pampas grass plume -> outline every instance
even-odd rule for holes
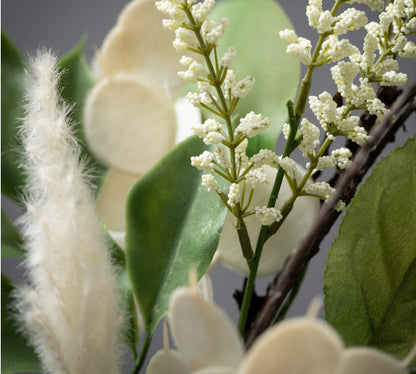
[[[16,297],[20,320],[39,356],[46,372],[56,374],[115,374],[119,372],[119,360],[120,352],[118,343],[122,319],[119,309],[116,279],[104,238],[94,208],[94,199],[80,154],[80,149],[74,136],[72,126],[68,119],[69,108],[60,97],[58,86],[57,58],[47,51],[41,51],[31,60],[27,75],[25,117],[20,131],[25,154],[23,165],[27,174],[26,213],[22,219],[27,247],[27,256],[25,263],[29,285],[19,290]]]

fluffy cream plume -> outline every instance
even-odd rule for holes
[[[118,305],[116,278],[94,208],[94,200],[83,165],[80,161],[80,150],[67,117],[70,109],[59,96],[58,85],[59,75],[57,71],[56,58],[49,52],[42,51],[32,61],[27,75],[26,100],[26,114],[20,131],[25,152],[24,166],[28,177],[26,201],[27,212],[23,218],[25,239],[27,243],[27,258],[25,263],[30,286],[19,291],[16,296],[21,319],[31,341],[39,355],[46,372],[57,374],[113,374],[119,372],[119,354],[118,339],[122,320]]]

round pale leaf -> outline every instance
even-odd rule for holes
[[[173,47],[174,35],[172,31],[164,29],[162,25],[163,14],[156,9],[155,0],[134,0],[127,5],[120,15],[117,24],[110,32],[105,39],[101,49],[97,56],[97,64],[99,76],[107,76],[119,73],[126,73],[144,77],[159,84],[164,89],[170,92],[174,92],[183,89],[183,83],[176,73],[182,69],[180,62],[180,56]]]
[[[86,137],[91,149],[98,159],[107,165],[132,174],[145,174],[174,144],[176,129],[176,116],[172,102],[157,85],[147,86],[134,77],[120,74],[100,81],[89,94],[85,109],[85,127]]]
[[[361,347],[359,348],[351,348],[344,351],[342,358],[339,374],[375,374],[373,373],[382,374],[406,374],[407,370],[401,366],[401,362],[392,356],[375,349],[367,347]]]
[[[197,370],[213,366],[222,367],[237,368],[243,357],[243,351],[240,339],[232,323],[222,310],[212,303],[207,301],[198,293],[196,289],[180,288],[173,293],[171,299],[169,309],[169,320],[173,337],[176,345],[184,358],[190,365],[192,370]]]
[[[319,211],[320,207],[319,200],[311,197],[301,197],[296,200],[293,209],[276,234],[274,235],[265,243],[262,254],[257,275],[261,277],[265,277],[276,273],[280,270],[289,254],[296,250],[303,239],[311,227]],[[225,266],[248,276],[249,270],[245,259],[240,248],[238,236],[235,226],[235,218],[228,212],[225,222],[223,230],[218,247],[219,259]],[[251,208],[266,206],[272,189],[274,180],[277,172],[273,167],[265,166],[265,170],[270,181],[269,184],[259,186],[255,191],[252,199]],[[252,241],[252,246],[255,247],[261,225],[259,219],[253,214],[245,219],[249,235]],[[279,194],[279,198],[276,203],[277,210],[283,205],[285,201],[291,197],[291,190],[288,182],[284,178]]]
[[[333,328],[321,321],[310,317],[298,318],[286,321],[272,328],[258,339],[249,352],[239,370],[239,374],[302,374],[306,373],[311,374],[332,374],[336,373],[340,363],[343,343],[336,331]]]

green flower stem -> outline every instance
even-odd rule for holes
[[[134,368],[131,372],[131,374],[138,374],[141,368],[144,363],[152,338],[152,334],[149,330],[146,334],[140,354],[136,359]]]
[[[256,265],[255,259],[247,262],[249,266],[250,271],[245,290],[243,301],[241,306],[241,310],[238,325],[238,330],[241,336],[244,336],[245,329],[252,296],[254,289],[255,280],[257,271],[258,264]],[[257,253],[257,248],[256,251]]]
[[[316,160],[312,162],[301,181],[297,186],[290,199],[286,201],[281,209],[282,219],[278,222],[276,222],[269,226],[261,226],[253,261],[252,259],[248,264],[250,272],[245,291],[240,316],[239,325],[239,332],[243,335],[245,330],[247,318],[257,272],[262,252],[264,245],[269,238],[276,233],[292,210],[295,202],[298,197],[302,195],[301,191],[306,184],[316,166],[318,158],[323,155],[325,151],[331,143],[330,139],[326,138],[321,148],[318,153]],[[270,198],[268,207],[274,207],[284,175],[284,171],[280,166],[275,181],[275,185],[278,185],[276,196],[271,196]],[[288,153],[290,154],[291,142],[295,141],[293,136],[291,136],[294,131],[295,127],[292,127],[285,148],[284,155]],[[296,116],[290,120],[298,120]],[[289,112],[290,114],[290,104],[288,104]]]
[[[243,254],[248,263],[249,263],[253,262],[254,254],[254,253],[252,249],[248,232],[243,218],[242,217],[241,209],[239,205],[236,206],[240,212],[238,213],[237,226],[237,231]]]
[[[254,288],[254,285],[261,256],[264,244],[270,236],[268,232],[268,226],[262,225],[260,231],[255,251],[253,260],[247,262],[250,271],[244,294],[239,320],[238,327],[241,335],[243,335],[246,327],[248,313]],[[293,105],[290,101],[288,104],[289,122],[291,129],[288,140],[286,143],[283,155],[288,156],[291,152],[292,144],[296,141],[295,139],[300,118],[300,117],[293,113]],[[280,167],[279,167],[273,188],[268,203],[268,207],[274,207],[284,176],[284,170]],[[283,217],[281,221],[285,219],[284,213],[282,212]],[[290,212],[291,208],[287,213],[288,214]]]
[[[293,207],[294,202],[298,196],[299,192],[296,192],[284,205],[281,210],[282,215],[282,219],[269,227],[263,225],[260,230],[254,255],[254,261],[248,263],[250,271],[244,294],[238,327],[241,334],[243,335],[246,327],[247,318],[252,296],[255,281],[263,247],[268,238],[278,230]],[[283,157],[288,157],[294,149],[292,145],[296,143],[295,139],[300,122],[300,120],[304,113],[311,86],[313,72],[316,67],[314,64],[318,61],[321,48],[323,43],[330,33],[325,33],[320,36],[313,53],[311,63],[308,67],[300,86],[294,109],[288,104],[290,131],[289,137],[286,143]],[[269,200],[268,207],[274,207],[276,201],[280,190],[284,175],[283,169],[279,167],[278,171]],[[344,0],[337,0],[330,13],[335,16]],[[301,190],[312,172],[313,168],[312,165],[307,172],[308,176],[304,178],[298,187],[297,191]]]
[[[266,241],[272,234],[269,230],[273,225],[269,227],[263,225],[260,230],[259,238],[258,240],[253,259],[247,262],[250,271],[245,290],[238,324],[238,328],[241,335],[243,336],[246,328],[248,314],[251,302],[252,295],[254,290],[254,286],[258,268],[263,248]],[[279,222],[276,222],[276,228],[274,232],[276,232],[283,223],[293,208],[293,204],[297,197],[297,194],[291,197],[284,205],[281,210],[282,218]]]

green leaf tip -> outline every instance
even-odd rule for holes
[[[239,102],[237,109],[241,118],[251,111],[267,116],[271,121],[271,127],[265,132],[250,139],[247,151],[249,157],[264,148],[274,150],[277,139],[287,118],[286,102],[290,99],[294,99],[300,76],[300,62],[286,53],[286,43],[279,38],[279,31],[287,28],[294,29],[287,15],[277,2],[272,0],[223,0],[216,5],[212,14],[212,18],[217,21],[226,16],[229,20],[229,25],[218,49],[219,57],[230,46],[234,46],[238,52],[231,67],[237,75],[238,79],[243,79],[247,74],[255,78],[254,86],[251,92]]]
[[[203,275],[209,267],[213,255],[216,249],[226,212],[225,207],[219,197],[206,191],[201,184],[201,172],[190,165],[190,157],[201,153],[206,148],[199,138],[192,137],[177,146],[148,173],[137,182],[130,192],[127,205],[126,257],[130,278],[148,331],[152,331],[158,322],[167,311],[170,295],[177,287],[187,285],[189,269],[195,265],[198,269],[199,276]]]
[[[348,345],[369,345],[388,352],[400,358],[404,358],[416,341],[416,201],[413,193],[416,189],[416,170],[410,160],[416,159],[416,138],[407,141],[405,145],[393,151],[385,158],[381,160],[357,193],[348,209],[340,227],[339,233],[330,250],[324,277],[325,308],[327,320],[336,327]]]
[[[24,184],[24,176],[22,171],[19,167],[19,155],[18,153],[19,143],[17,138],[19,119],[23,117],[23,97],[24,65],[23,58],[18,50],[13,44],[10,38],[2,31],[1,36],[1,69],[2,73],[1,86],[1,146],[2,150],[1,167],[2,180],[1,185],[2,193],[15,200],[18,200],[19,190]]]
[[[23,258],[24,254],[23,249],[22,251],[23,240],[17,228],[3,210],[1,212],[1,258],[12,258],[14,257]]]

